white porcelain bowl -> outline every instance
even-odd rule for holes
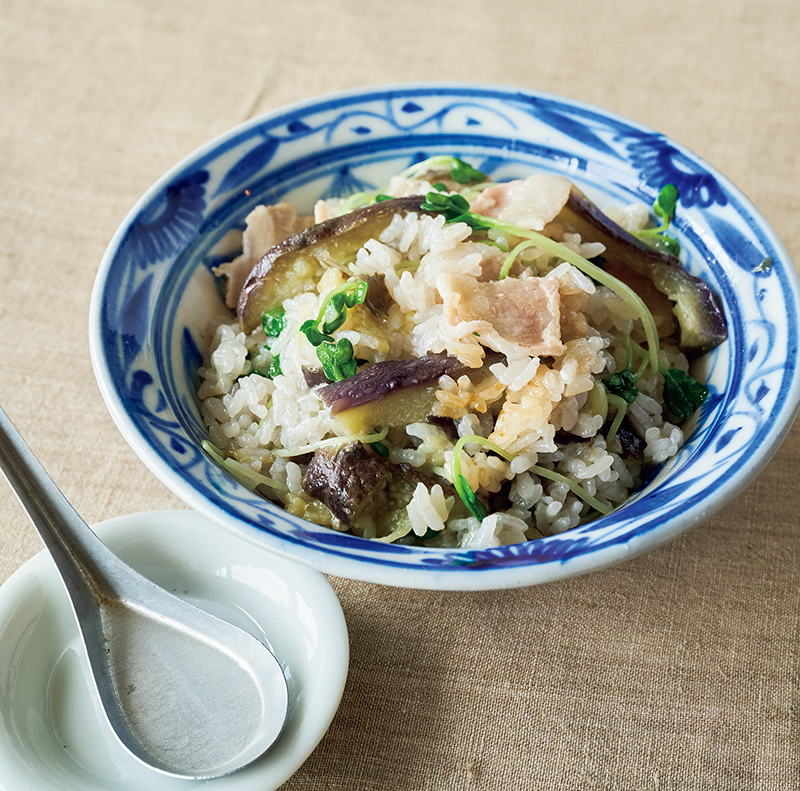
[[[796,270],[779,239],[751,203],[720,173],[675,142],[647,128],[585,104],[516,88],[448,83],[425,83],[375,87],[323,97],[258,117],[210,142],[172,169],[142,197],[113,238],[99,272],[92,301],[91,344],[97,378],[111,414],[129,443],[155,474],[190,506],[238,536],[331,574],[400,586],[445,589],[487,589],[528,585],[590,571],[641,553],[700,523],[731,500],[756,476],[788,431],[800,400],[797,345],[800,292]],[[712,390],[683,448],[642,491],[616,512],[566,533],[519,545],[472,551],[425,549],[371,542],[322,528],[293,517],[230,479],[199,449],[204,432],[195,395],[197,366],[208,341],[208,317],[225,313],[210,267],[231,256],[244,217],[256,204],[284,199],[309,212],[316,199],[376,186],[423,155],[453,154],[467,159],[499,181],[541,170],[568,176],[599,203],[653,202],[661,186],[669,181],[679,187],[680,203],[674,230],[684,248],[687,270],[704,278],[723,300],[730,338],[699,362],[699,372]]]
[[[50,557],[42,551],[16,571],[0,589],[0,788],[7,791],[176,791],[212,787],[218,791],[272,791],[282,785],[308,757],[328,729],[338,707],[347,676],[349,653],[347,630],[338,598],[322,574],[231,537],[193,511],[162,511],[129,515],[104,522],[92,528],[116,554],[158,585],[253,634],[269,646],[282,666],[289,690],[289,709],[285,730],[264,757],[237,773],[210,781],[195,781],[161,775],[133,758],[116,740],[101,708],[77,626],[61,580]]]

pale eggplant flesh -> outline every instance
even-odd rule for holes
[[[723,311],[719,299],[706,282],[689,274],[677,258],[665,252],[652,248],[611,220],[577,188],[573,186],[568,200],[558,217],[579,233],[583,242],[600,242],[606,247],[604,269],[640,292],[647,290],[641,288],[642,280],[649,280],[658,292],[670,300],[677,325],[678,345],[687,357],[693,358],[711,351],[727,339],[727,329]],[[657,298],[649,300],[646,293],[640,294],[654,313],[663,309]]]

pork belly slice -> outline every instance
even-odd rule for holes
[[[531,230],[540,231],[559,214],[570,196],[571,182],[563,176],[540,173],[523,179],[502,183],[484,190],[472,202],[470,206],[471,211],[501,220]]]
[[[452,334],[460,337],[477,336],[480,344],[502,353],[511,359],[541,356],[560,356],[565,351],[561,339],[559,280],[554,277],[533,278],[483,282],[467,275],[441,274],[437,277],[436,285],[444,304],[445,321]]]

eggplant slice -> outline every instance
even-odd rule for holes
[[[409,388],[437,382],[442,375],[457,376],[468,368],[457,359],[443,352],[407,360],[391,360],[372,364],[354,376],[320,388],[317,393],[331,414],[378,400],[395,390]]]
[[[395,464],[372,453],[361,442],[355,441],[335,449],[318,449],[309,463],[302,484],[303,492],[324,504],[342,525],[350,528],[366,519],[375,518],[375,522],[380,522],[380,516],[390,510],[404,509],[411,499],[417,483],[422,483],[430,490],[437,482],[443,489],[446,496],[456,497],[455,488],[445,479],[435,480],[407,464]]]
[[[721,304],[707,283],[689,274],[677,258],[666,253],[653,249],[609,219],[597,206],[573,186],[567,204],[558,216],[576,231],[584,242],[600,242],[605,245],[606,271],[637,289],[636,278],[648,278],[658,291],[674,303],[673,311],[678,325],[678,343],[682,351],[690,358],[704,354],[722,343],[727,337],[727,328]]]
[[[242,289],[238,303],[237,312],[243,331],[248,334],[260,326],[263,314],[282,304],[284,300],[308,290],[312,290],[326,269],[339,268],[349,277],[348,265],[354,261],[357,251],[371,238],[377,237],[389,224],[394,214],[421,213],[422,195],[382,201],[350,213],[315,224],[291,236],[268,251],[253,268]]]
[[[391,478],[391,474],[378,456],[369,452],[361,443],[356,441],[348,444],[334,451],[323,449],[317,450],[308,465],[301,487],[309,495],[322,502],[341,523],[350,526],[361,517],[380,513],[385,509],[387,502],[386,488]]]

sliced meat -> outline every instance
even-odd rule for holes
[[[540,231],[559,214],[569,198],[571,183],[565,177],[539,173],[522,180],[516,180],[500,184],[482,191],[470,206],[471,211],[488,216],[532,230]]]
[[[467,275],[440,274],[435,283],[443,300],[446,323],[453,328],[463,322],[468,325],[462,329],[468,334],[477,334],[480,343],[511,358],[542,356],[559,356],[565,351],[561,339],[559,281],[554,277],[519,279],[506,279],[502,281],[481,282]]]

